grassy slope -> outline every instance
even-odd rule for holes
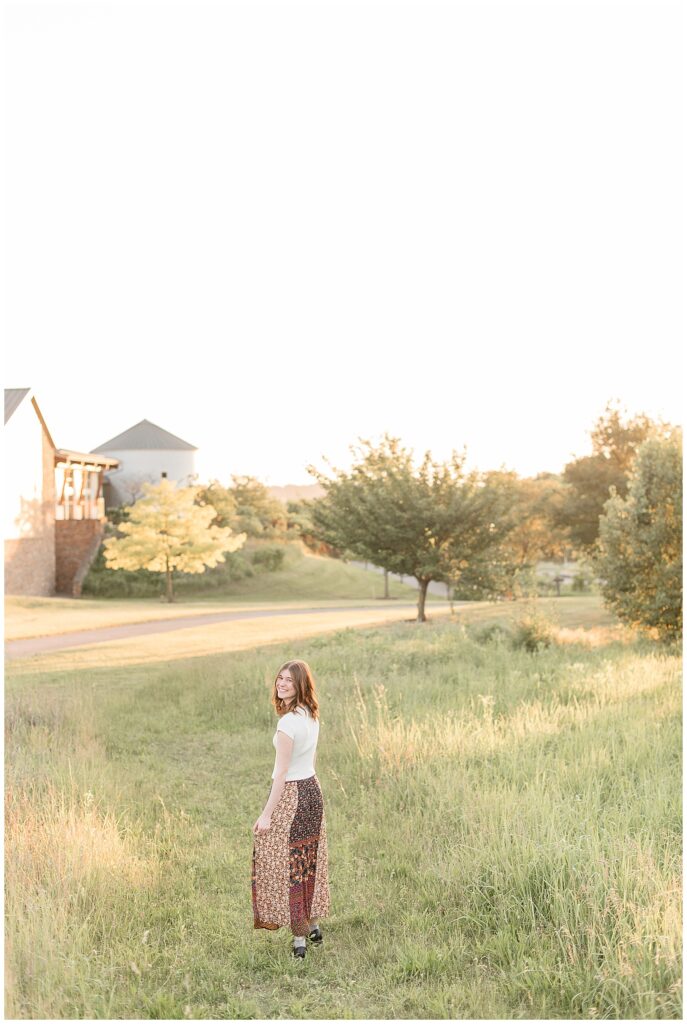
[[[318,600],[335,599],[381,599],[384,592],[383,575],[365,570],[338,560],[302,552],[297,545],[286,545],[286,554],[284,568],[276,572],[234,581],[227,595],[236,600],[253,600],[278,601],[299,598]],[[392,579],[389,583],[390,597],[416,600],[416,589]]]
[[[318,677],[322,722],[318,769],[326,804],[333,913],[323,924],[326,944],[301,963],[290,956],[288,932],[253,932],[250,893],[251,828],[266,799],[273,759],[269,682],[290,644],[165,664],[48,671],[10,680],[6,703],[7,1015],[27,1017],[367,1018],[680,1017],[681,711],[678,657],[641,643],[562,644],[533,655],[474,640],[458,622],[438,621],[337,632],[300,645]],[[567,627],[593,618],[590,604]]]

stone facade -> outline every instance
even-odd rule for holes
[[[4,487],[1,506],[3,518],[5,565],[5,595],[50,597],[56,593],[78,597],[87,571],[98,551],[104,531],[104,503],[100,494],[103,470],[118,468],[116,459],[56,448],[31,388],[5,389],[4,462]]]
[[[57,593],[75,597],[80,597],[83,581],[92,562],[98,552],[104,531],[104,522],[96,519],[56,521],[56,581],[55,588]]]
[[[10,453],[6,445],[6,463],[10,462],[16,450],[20,459],[32,457],[31,453],[35,450],[40,466],[33,484],[27,479],[24,487],[17,493],[6,493],[6,534],[4,546],[5,570],[5,593],[13,595],[53,596],[55,592],[55,491],[54,446],[50,437],[43,428],[31,405],[27,402],[15,412],[10,423],[20,443]]]

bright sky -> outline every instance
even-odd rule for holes
[[[589,451],[588,432],[609,398],[617,398],[629,410],[680,422],[681,287],[683,56],[680,4],[610,2],[480,3],[232,3],[5,3],[5,387],[33,387],[57,445],[87,451],[146,417],[197,446],[200,480],[249,472],[269,484],[312,483],[306,464],[347,466],[357,437],[377,440],[386,429],[420,454],[429,448],[438,459],[466,446],[469,464],[485,470],[503,465],[524,474],[560,470],[570,457]]]

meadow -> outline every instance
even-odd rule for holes
[[[52,664],[31,659],[8,665],[6,687],[6,1016],[26,1018],[681,1018],[681,701],[679,653],[633,638],[601,610],[598,598],[564,599],[553,645],[531,652],[513,647],[507,633],[487,626],[508,621],[514,609],[498,607],[421,624],[405,621],[204,656],[152,661],[112,656],[108,664],[84,664],[66,651]],[[332,914],[321,922],[326,942],[300,962],[290,955],[290,933],[253,930],[250,885],[252,826],[265,804],[274,758],[270,685],[277,668],[288,656],[308,659],[318,679],[322,721],[317,766],[327,814]]]

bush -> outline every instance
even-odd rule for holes
[[[497,643],[503,642],[512,638],[512,634],[510,630],[500,622],[492,622],[478,629],[471,631],[471,635],[474,640],[480,644]]]
[[[136,598],[155,597],[164,592],[164,584],[161,573],[144,570],[111,569],[106,566],[102,544],[98,553],[86,575],[82,587],[82,597],[102,597],[111,598],[132,597]]]
[[[179,596],[226,590],[230,591],[232,583],[255,575],[277,571],[284,565],[285,549],[282,545],[270,545],[251,550],[243,549],[225,554],[225,561],[199,574],[174,572],[174,589]],[[111,569],[106,566],[102,545],[85,578],[82,589],[83,596],[114,598],[123,597],[143,598],[162,596],[166,590],[164,574],[143,569],[137,570]]]
[[[252,557],[252,564],[258,571],[265,572],[274,572],[282,568],[285,556],[285,550],[283,546],[272,545],[258,548],[254,553]]]
[[[512,644],[515,649],[523,649],[531,653],[535,653],[541,649],[551,645],[554,637],[552,624],[537,612],[530,612],[521,617],[516,624],[512,639]]]

